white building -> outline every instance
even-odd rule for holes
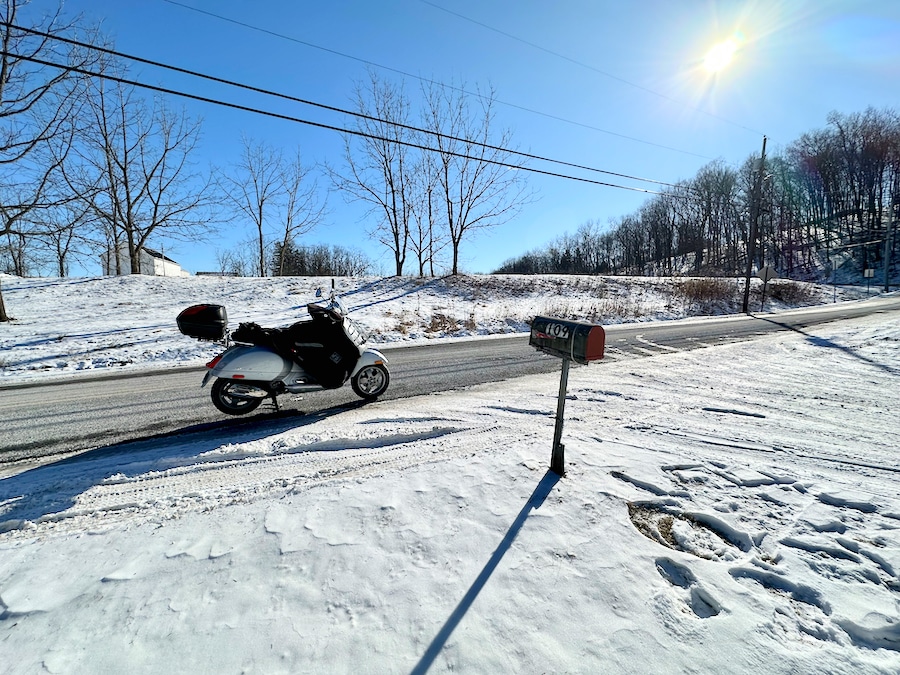
[[[145,275],[158,276],[181,277],[191,276],[188,272],[182,269],[179,264],[157,251],[147,248],[143,248],[140,253],[140,273]],[[101,263],[104,275],[117,275],[116,255],[113,249],[109,249],[101,258]],[[119,268],[122,274],[131,274],[131,264],[127,245],[119,245]]]

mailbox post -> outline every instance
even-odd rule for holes
[[[569,366],[571,361],[584,365],[603,358],[605,339],[604,329],[600,325],[579,321],[569,321],[550,317],[536,316],[532,322],[529,344],[539,351],[562,359],[562,367],[550,469],[561,476],[565,475],[564,445],[561,441],[562,435]]]

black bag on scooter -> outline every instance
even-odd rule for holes
[[[245,322],[239,324],[238,328],[230,334],[232,341],[246,344],[250,344],[268,348],[278,352],[277,345],[277,329],[264,328],[253,322]]]

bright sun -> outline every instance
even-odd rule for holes
[[[704,59],[704,66],[707,71],[711,73],[715,73],[721,71],[729,65],[732,60],[734,55],[738,48],[738,43],[736,39],[732,38],[728,38],[712,47],[707,53]]]

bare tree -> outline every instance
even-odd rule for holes
[[[4,271],[17,276],[28,276],[31,265],[30,257],[28,254],[27,239],[25,235],[21,233],[6,232],[5,236],[0,244],[0,252],[5,260]]]
[[[341,190],[350,201],[360,201],[369,206],[368,214],[374,214],[377,223],[371,235],[390,250],[394,259],[395,275],[402,275],[409,243],[410,223],[413,216],[413,178],[415,161],[408,143],[413,141],[414,134],[409,128],[409,103],[402,89],[380,79],[372,72],[367,87],[357,84],[355,104],[357,111],[364,116],[357,119],[354,130],[358,135],[345,135],[345,148],[346,174],[329,168],[329,173],[336,187]]]
[[[242,277],[251,275],[251,271],[256,265],[253,259],[255,256],[250,252],[255,244],[254,240],[250,240],[240,244],[233,249],[216,251],[216,260],[221,274]]]
[[[19,10],[25,3],[20,0],[0,0],[0,170],[0,234],[17,239],[24,246],[31,237],[41,234],[34,213],[50,204],[59,203],[61,197],[53,192],[56,175],[72,141],[78,109],[84,99],[81,95],[84,78],[74,70],[89,67],[95,58],[86,51],[58,43],[51,37],[71,30],[74,24],[64,24],[61,18],[61,10],[31,26],[19,26]],[[0,321],[9,321],[0,289]],[[35,60],[58,64],[54,66],[42,65]]]
[[[319,200],[318,185],[310,178],[310,169],[303,165],[299,151],[294,159],[282,168],[281,177],[285,201],[283,222],[284,227],[281,245],[283,250],[299,236],[308,232],[320,223],[325,213],[325,203]],[[284,274],[284,256],[279,256],[279,268],[275,273],[280,276]]]
[[[513,134],[508,130],[497,132],[493,113],[494,91],[477,96],[475,104],[464,91],[464,87],[454,88],[433,84],[425,88],[424,126],[435,136],[429,140],[436,147],[438,160],[438,184],[443,217],[452,250],[452,274],[458,274],[460,248],[463,241],[476,231],[500,225],[514,217],[531,198],[522,173],[518,171],[510,149]]]
[[[40,242],[42,246],[48,253],[58,276],[68,276],[71,258],[81,258],[92,242],[89,236],[92,223],[91,213],[92,209],[90,205],[82,200],[73,200],[56,208],[50,209],[42,215]]]
[[[440,201],[439,197],[438,166],[434,153],[424,152],[420,156],[413,173],[411,222],[410,231],[410,247],[417,263],[419,277],[423,277],[427,265],[430,275],[434,276],[434,270],[437,257],[446,245],[447,240],[439,226],[440,213],[439,209]]]
[[[283,159],[280,151],[266,144],[255,142],[246,137],[242,139],[243,145],[242,155],[233,168],[233,174],[221,176],[220,182],[229,201],[238,209],[239,213],[248,218],[257,229],[257,254],[256,273],[260,276],[266,276],[266,229],[284,192],[284,180]]]
[[[199,140],[200,122],[189,118],[184,111],[172,111],[160,100],[148,101],[137,95],[133,87],[117,83],[108,84],[100,79],[95,82],[89,102],[91,113],[91,132],[84,142],[79,166],[66,172],[69,186],[80,199],[88,204],[107,235],[109,250],[117,274],[124,271],[121,256],[127,252],[129,273],[140,274],[140,253],[153,235],[176,239],[193,239],[208,228],[214,202],[209,178],[195,171],[190,160]]]

